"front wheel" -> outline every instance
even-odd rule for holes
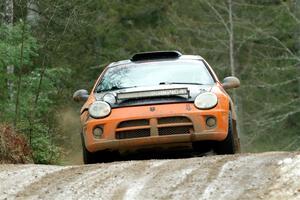
[[[237,145],[235,145],[234,133],[233,126],[233,121],[231,116],[231,112],[229,113],[228,126],[228,132],[227,136],[223,141],[217,142],[216,141],[215,147],[214,149],[217,154],[222,154],[220,155],[227,154],[233,154],[238,152]]]
[[[211,151],[213,146],[213,141],[196,141],[198,142],[193,142],[192,145],[193,149],[195,152],[204,153]]]
[[[101,151],[93,152],[89,152],[86,148],[84,140],[83,134],[81,134],[82,146],[83,156],[83,160],[84,164],[91,164],[107,162],[112,162],[118,160],[119,160],[120,155],[119,154],[116,150],[115,152],[105,150]]]
[[[83,160],[84,164],[93,164],[98,162],[96,153],[92,153],[87,150],[85,144],[83,134],[81,133],[82,148],[83,156]]]

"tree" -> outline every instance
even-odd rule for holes
[[[14,5],[13,0],[5,0],[5,9],[4,22],[5,22],[7,26],[12,27],[13,25],[13,20],[14,14],[13,16]],[[11,64],[10,63],[7,67],[7,71],[8,79],[7,83],[8,89],[9,98],[12,102],[14,95],[13,89],[14,85],[12,79],[12,77],[14,73],[14,66]]]

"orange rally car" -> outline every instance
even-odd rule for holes
[[[204,59],[197,55],[183,55],[177,51],[161,51],[159,52],[148,52],[135,54],[131,59],[111,63],[104,70],[96,82],[90,94],[85,90],[77,90],[72,97],[76,101],[81,101],[85,102],[81,110],[82,137],[84,163],[90,163],[110,161],[117,152],[155,147],[179,146],[183,144],[189,144],[196,150],[202,150],[208,140],[217,154],[232,154],[239,151],[239,139],[236,128],[236,115],[233,102],[225,90],[238,87],[240,83],[236,77],[227,77],[221,83],[212,69]]]

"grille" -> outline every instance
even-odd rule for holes
[[[116,136],[115,134],[116,139],[127,139],[136,138],[147,137],[151,136],[151,128],[152,130],[154,135],[158,134],[159,136],[168,135],[185,134],[189,134],[194,132],[193,125],[192,121],[187,117],[183,116],[174,116],[170,117],[163,117],[155,119],[152,120],[155,120],[152,126],[156,126],[150,128],[150,119],[144,119],[132,120],[124,121],[118,124],[116,131]],[[157,122],[156,124],[155,122],[156,120]]]
[[[167,135],[184,134],[188,134],[192,132],[193,132],[193,126],[191,125],[187,126],[183,126],[171,127],[162,127],[158,128],[158,134],[161,135]]]
[[[119,139],[128,139],[133,138],[146,137],[150,136],[150,129],[138,129],[134,130],[120,131],[116,132],[116,138]]]
[[[123,128],[137,126],[145,126],[149,125],[149,120],[143,119],[139,120],[135,120],[125,121],[121,122],[118,126],[118,128]]]
[[[178,116],[176,117],[169,117],[159,118],[158,120],[158,124],[163,124],[178,123],[186,123],[191,122],[189,118],[185,117]]]

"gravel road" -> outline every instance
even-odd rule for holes
[[[86,200],[91,199],[101,199],[105,200],[112,199],[136,200],[145,199],[216,199],[220,200],[225,199],[276,199],[280,200],[285,199],[300,199],[300,153],[274,152],[257,154],[244,154],[224,156],[210,156],[194,158],[158,160],[127,161],[92,165],[60,166],[34,165],[0,165],[0,199],[82,199]]]

